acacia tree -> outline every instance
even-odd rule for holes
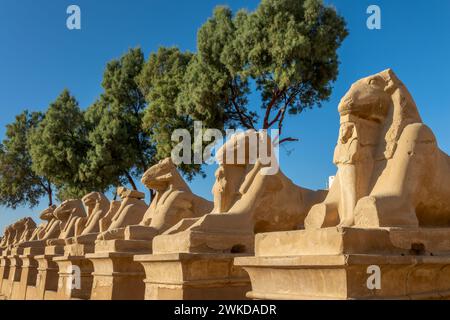
[[[91,145],[81,169],[83,175],[88,180],[94,179],[103,184],[116,185],[128,181],[135,190],[136,186],[133,178],[139,176],[154,163],[154,147],[150,140],[148,135],[142,128],[142,120],[146,104],[145,99],[138,86],[136,80],[142,69],[145,61],[140,48],[130,50],[118,60],[113,60],[107,64],[102,83],[104,91],[98,101],[88,108],[85,118],[90,129],[88,140]]]
[[[63,199],[77,197],[81,197],[88,192],[95,190],[97,186],[93,185],[91,181],[87,181],[81,178],[79,172],[79,167],[89,149],[89,144],[87,140],[88,134],[82,111],[79,107],[78,103],[68,90],[64,90],[56,100],[49,107],[44,118],[37,127],[32,129],[29,134],[28,145],[32,160],[32,169],[38,175],[47,177],[50,182],[59,188],[58,198]]]
[[[53,205],[53,191],[52,186],[47,177],[35,174],[32,168],[32,159],[27,145],[28,135],[31,129],[36,128],[42,120],[43,116],[41,113],[25,111],[17,116],[14,122],[6,126],[6,137],[0,147],[0,204],[15,209],[20,206],[28,206],[32,208],[39,204],[41,197],[47,195],[49,206]]]
[[[333,82],[337,79],[339,64],[337,50],[347,35],[345,23],[333,8],[325,6],[320,0],[263,0],[254,12],[239,11],[234,17],[230,9],[223,7],[217,7],[213,15],[201,28],[198,33],[197,54],[190,64],[186,73],[182,92],[179,96],[178,105],[184,108],[186,113],[206,122],[206,124],[222,122],[226,126],[240,126],[244,128],[256,128],[259,124],[263,129],[278,128],[281,134],[286,114],[297,114],[306,108],[311,108],[330,97]],[[261,97],[263,113],[255,113],[249,109],[249,97],[254,86]],[[285,137],[279,142],[294,141],[293,137]]]

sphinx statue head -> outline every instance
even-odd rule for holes
[[[219,167],[216,171],[215,176],[215,183],[212,190],[214,198],[214,212],[219,213],[228,212],[233,205],[241,196],[245,190],[253,181],[257,173],[263,173],[268,167],[275,168],[278,172],[278,164],[270,137],[265,132],[259,133],[254,130],[247,131],[233,135],[217,152],[216,157]]]
[[[382,72],[362,79],[353,84],[341,101],[338,108],[341,118],[341,124],[338,141],[335,151],[334,162],[338,168],[336,179],[325,201],[313,207],[306,220],[306,228],[320,228],[333,226],[386,227],[409,227],[421,225],[445,225],[450,223],[450,202],[444,199],[450,199],[450,189],[439,183],[450,176],[448,156],[438,149],[435,137],[430,129],[423,124],[412,96],[392,70],[388,69]],[[430,181],[430,175],[436,179]]]
[[[75,225],[78,218],[82,218],[86,217],[86,213],[84,209],[83,202],[78,199],[71,199],[62,202],[54,211],[53,214],[57,220],[61,221],[61,231],[58,238],[59,240],[63,240],[75,236]],[[55,240],[48,240],[47,243],[49,245],[56,245],[63,244],[64,241],[60,241],[58,242],[56,238]]]
[[[42,226],[38,227],[36,231],[32,237],[31,241],[38,240],[50,239],[58,237],[60,232],[60,221],[54,216],[54,212],[58,206],[52,205],[45,209],[40,213],[40,219],[46,222]]]
[[[422,121],[415,103],[410,93],[390,68],[380,73],[362,79],[353,84],[350,89],[342,99],[338,107],[341,118],[341,125],[348,127],[347,123],[361,124],[360,132],[364,136],[372,135],[368,139],[373,140],[372,143],[377,149],[374,157],[378,159],[391,159],[394,153],[401,134],[406,126],[415,123],[422,123]],[[348,130],[341,130],[344,133]]]
[[[155,191],[158,193],[162,193],[172,186],[178,189],[188,190],[189,189],[187,185],[177,170],[171,158],[166,158],[150,168],[143,174],[141,181],[146,187]]]
[[[143,219],[139,225],[151,228],[143,231],[149,234],[149,238],[157,234],[165,231],[183,219],[197,218],[211,211],[213,207],[212,203],[192,193],[192,192],[176,168],[171,158],[166,158],[155,165],[145,172],[142,178],[142,183],[148,187],[156,191],[155,196]],[[137,234],[139,229],[135,229]],[[144,237],[143,234],[138,237]],[[130,234],[131,238],[134,235]]]
[[[53,213],[57,207],[55,206],[57,205],[53,205],[43,210],[40,214],[40,219],[44,221],[49,222],[54,219],[55,219],[55,215],[54,217]]]
[[[11,244],[13,232],[12,227],[11,225],[5,228],[4,234],[1,241],[0,242],[0,248],[5,248],[7,247]]]
[[[25,224],[26,220],[25,218],[17,221],[12,225],[12,229],[14,233],[14,238],[12,244],[12,245],[16,245],[20,243],[20,240],[25,229]]]
[[[77,224],[76,235],[84,235],[94,233],[98,233],[100,230],[99,222],[107,213],[110,207],[110,202],[103,193],[97,192],[92,192],[83,197],[82,201],[85,206],[87,210],[87,218],[80,218]]]
[[[37,226],[33,219],[30,217],[28,217],[23,219],[23,225],[24,227],[18,243],[23,243],[29,241],[32,237],[34,232],[37,228]]]

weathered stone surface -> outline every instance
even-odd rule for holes
[[[142,216],[140,211],[141,220],[139,224],[125,226],[117,229],[111,229],[99,236],[95,248],[95,254],[86,255],[94,264],[94,283],[92,293],[92,299],[144,299],[144,281],[145,276],[143,267],[140,263],[133,260],[135,254],[152,252],[152,241],[153,237],[165,231],[184,218],[190,218],[199,217],[211,211],[214,204],[193,194],[173,164],[170,158],[160,162],[145,172],[141,182],[147,187],[155,191],[155,195],[151,204]],[[130,288],[133,288],[133,294],[130,294]]]
[[[51,246],[60,245],[64,245],[66,240],[67,239],[75,236],[75,229],[77,221],[81,218],[85,218],[87,217],[82,201],[77,199],[63,201],[61,205],[57,207],[53,213],[56,218],[61,222],[61,231],[59,235],[58,239],[50,239],[46,241],[47,245]]]
[[[124,228],[130,225],[135,225],[139,224],[148,208],[147,204],[142,200],[146,197],[143,193],[121,187],[122,188],[118,188],[118,193],[122,200],[119,207],[112,218],[106,231],[100,233],[97,237],[98,240],[110,240],[123,238]],[[116,210],[113,207],[112,210]]]
[[[135,257],[135,260],[140,262],[144,266],[146,275],[145,284],[146,289],[145,294],[145,299],[150,300],[212,300],[219,299],[228,300],[243,299],[247,291],[251,288],[248,276],[241,268],[234,266],[233,259],[237,255],[223,254],[197,254],[182,253],[178,254],[154,255],[139,255]]]
[[[53,221],[57,219],[53,216],[54,209],[55,211],[56,207],[55,204],[46,209],[41,212],[40,217],[41,220],[45,221],[45,222],[39,225],[34,231],[29,240],[29,241],[42,240],[50,228]],[[52,236],[51,234],[50,237]]]
[[[33,300],[52,300],[56,299],[57,289],[58,291],[59,270],[58,265],[53,260],[54,257],[61,256],[63,252],[63,248],[60,247],[61,251],[56,254],[51,254],[37,255],[35,258],[38,263],[38,273],[36,283],[36,289],[34,295],[30,295],[28,299]]]
[[[250,130],[244,133],[233,136],[218,152],[217,156],[220,166],[216,173],[216,181],[213,188],[214,200],[214,209],[212,213],[197,219],[181,222],[154,239],[154,253],[205,252],[232,252],[236,253],[243,252],[253,253],[253,237],[254,233],[285,230],[293,230],[303,225],[306,214],[313,204],[320,202],[325,198],[326,192],[308,190],[297,186],[282,173],[280,169],[273,174],[268,174],[267,170],[278,166],[271,146],[270,139],[267,135]],[[260,146],[267,146],[270,162],[263,164],[259,158],[251,158],[252,150]],[[236,163],[239,153],[244,153],[243,164]],[[226,153],[236,154],[235,159],[229,160]]]
[[[253,290],[246,295],[254,299],[413,299],[450,298],[450,259],[448,241],[450,230],[393,229],[328,228],[319,230],[302,230],[258,235],[256,241],[256,257],[236,258],[235,264],[244,268],[250,276]],[[367,285],[369,275],[367,270],[371,266],[380,266],[381,286],[379,290],[370,289]],[[417,250],[419,244],[423,244],[424,251]]]
[[[116,299],[187,300],[226,299],[378,299],[450,299],[450,157],[439,149],[433,132],[422,121],[411,95],[391,69],[356,82],[339,104],[340,128],[334,159],[338,172],[329,192],[308,190],[295,185],[280,170],[267,133],[250,130],[232,137],[216,155],[220,164],[213,189],[214,204],[193,194],[170,159],[165,159],[143,174],[142,183],[156,192],[150,207],[144,202],[144,193],[120,187],[117,191],[122,200],[109,202],[103,194],[94,191],[79,200],[66,200],[59,207],[52,206],[40,213],[43,224],[37,226],[31,218],[24,218],[7,227],[0,241],[0,299],[88,299],[105,300]],[[374,287],[368,284],[373,271],[380,282]],[[264,146],[269,159],[262,157]]]
[[[150,245],[146,242],[139,241],[133,243],[137,246],[133,248],[131,244],[127,243],[127,252],[115,251],[96,252],[85,256],[94,264],[93,283],[91,297],[92,300],[140,300],[144,299],[144,291],[145,289],[144,282],[145,275],[144,270],[140,263],[134,262],[133,258],[136,253],[143,252],[149,252]],[[115,242],[121,240],[110,240],[106,242]]]
[[[41,255],[45,252],[43,247],[31,247],[29,248],[24,248],[23,254],[18,257],[22,260],[22,271],[21,276],[19,282],[14,284],[11,299],[20,300],[29,300],[36,296],[35,289],[36,291],[36,286],[38,270],[38,263],[34,256]]]
[[[438,148],[436,139],[430,128],[423,124],[415,103],[409,92],[391,69],[357,81],[341,101],[339,108],[341,123],[338,143],[335,150],[334,161],[338,168],[336,179],[325,201],[313,207],[306,220],[306,228],[317,228],[337,225],[344,226],[371,227],[450,227],[450,157]]]
[[[213,188],[214,200],[214,208],[212,212],[199,218],[187,218],[180,221],[161,235],[155,237],[153,241],[153,256],[136,256],[134,260],[142,262],[146,270],[146,298],[153,299],[243,299],[245,290],[249,288],[249,279],[242,269],[233,267],[233,256],[253,253],[255,232],[283,230],[291,230],[303,225],[306,213],[313,204],[322,201],[326,192],[315,192],[296,186],[277,169],[272,175],[266,174],[270,166],[277,167],[276,160],[271,148],[268,136],[259,134],[253,130],[233,137],[222,147],[217,156],[221,165],[216,173],[216,181]],[[252,159],[252,149],[268,144],[269,150],[268,154],[272,162],[263,164],[260,158]],[[226,156],[228,152],[235,155],[235,162],[240,152],[245,155],[242,162],[235,163]],[[197,279],[190,279],[188,275],[193,273],[196,267],[195,274],[202,275]],[[171,270],[162,276],[161,270]]]
[[[305,221],[306,230],[270,233],[258,235],[256,239],[255,257],[236,258],[235,264],[244,268],[249,273],[252,283],[252,291],[246,296],[257,299],[421,299],[450,298],[450,190],[448,182],[450,177],[450,161],[448,156],[438,149],[436,140],[430,129],[423,124],[411,95],[390,69],[356,82],[340,103],[341,127],[333,161],[338,167],[337,176],[326,199],[312,208]],[[368,285],[370,270],[375,270],[380,281],[379,288]]]

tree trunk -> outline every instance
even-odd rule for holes
[[[127,172],[129,171],[125,171],[125,174],[127,178],[133,189],[134,190],[136,191],[137,189],[136,185],[133,179],[129,173]]]
[[[50,207],[54,204],[53,203],[52,188],[50,182],[48,182],[47,192],[48,196],[49,203],[49,207]]]

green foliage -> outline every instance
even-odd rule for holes
[[[238,31],[230,9],[223,7],[217,7],[212,17],[202,26],[198,33],[197,46],[198,52],[190,64],[186,73],[182,90],[177,102],[178,107],[184,109],[185,113],[192,115],[194,119],[203,121],[207,127],[222,129],[226,126],[234,127],[240,124],[246,127],[252,127],[256,114],[248,111],[246,107],[248,101],[247,96],[250,91],[248,79],[240,76],[239,72],[243,67],[240,49],[234,47]]]
[[[286,113],[296,114],[307,108],[318,105],[330,96],[332,82],[336,80],[339,65],[337,51],[347,34],[345,22],[332,8],[324,6],[321,0],[263,0],[255,12],[240,11],[234,17],[228,8],[218,7],[211,18],[200,28],[198,35],[198,54],[189,66],[185,78],[185,83],[179,105],[185,106],[185,111],[198,119],[211,123],[217,123],[221,120],[223,124],[232,127],[238,125],[245,128],[255,128],[258,117],[254,112],[249,111],[249,97],[253,82],[260,94],[264,111],[261,125],[264,130],[277,125],[281,132]]]
[[[137,85],[136,78],[140,73],[144,64],[144,57],[141,49],[131,49],[118,60],[114,60],[108,63],[103,78],[103,83],[104,92],[97,102],[88,108],[85,117],[89,128],[91,128],[88,139],[92,147],[88,150],[86,161],[80,166],[83,177],[105,187],[109,185],[117,185],[129,181],[135,187],[132,176],[138,177],[154,163],[154,147],[145,131],[142,130],[142,120],[146,106],[144,97]]]
[[[25,111],[16,117],[15,122],[6,126],[6,137],[0,147],[0,204],[14,209],[20,206],[28,206],[32,208],[38,205],[41,198],[47,194],[49,197],[49,203],[52,204],[52,191],[51,186],[46,178],[35,174],[32,169],[32,161],[27,144],[27,136],[30,130],[38,125],[42,119],[41,113]]]
[[[57,195],[61,199],[65,199],[78,196],[91,191],[93,186],[89,183],[81,179],[79,172],[79,167],[89,149],[89,144],[87,140],[87,128],[84,119],[83,112],[81,111],[75,98],[71,96],[68,90],[64,90],[58,98],[50,106],[46,113],[44,118],[37,127],[32,129],[29,135],[29,149],[32,159],[32,165],[33,171],[42,176],[48,177],[50,181],[61,189],[66,191]],[[69,189],[78,191],[73,193],[67,192]]]
[[[151,54],[138,79],[139,85],[146,98],[148,105],[143,120],[143,128],[149,135],[152,142],[156,147],[155,159],[160,160],[170,156],[173,148],[176,143],[172,142],[171,137],[174,130],[182,128],[193,131],[193,121],[189,114],[185,113],[183,108],[178,108],[176,103],[182,87],[187,67],[192,59],[194,54],[188,53],[182,53],[178,48],[160,48],[157,53]],[[190,165],[184,164],[180,168],[188,179],[190,179],[202,170],[199,165]]]
[[[199,120],[208,128],[278,128],[281,134],[286,114],[300,114],[304,109],[318,106],[329,97],[338,74],[339,61],[337,51],[347,35],[345,22],[333,8],[325,6],[321,0],[262,0],[255,12],[239,11],[234,15],[227,7],[217,7],[213,15],[198,31],[196,53],[182,52],[176,48],[161,48],[145,62],[141,49],[131,49],[119,59],[109,62],[106,67],[102,84],[104,91],[97,101],[84,112],[79,107],[75,98],[66,90],[50,105],[45,115],[25,112],[16,117],[16,121],[7,127],[6,138],[0,146],[0,204],[15,208],[26,204],[32,207],[38,204],[40,198],[46,194],[52,203],[52,189],[58,190],[59,199],[79,198],[92,191],[105,191],[112,187],[129,182],[135,188],[134,179],[159,160],[169,156],[175,143],[170,140],[174,129],[188,129],[192,134],[194,121]],[[188,179],[202,172],[200,165],[181,165],[181,169]],[[261,100],[259,108],[251,107],[251,101]],[[287,136],[279,142],[296,140]]]

